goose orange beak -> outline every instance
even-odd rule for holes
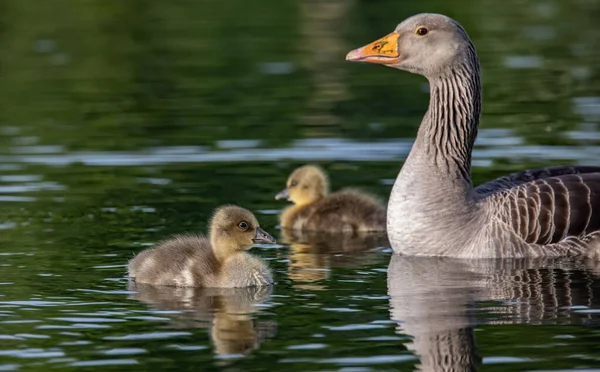
[[[367,62],[379,64],[394,64],[399,62],[398,41],[399,36],[398,32],[393,32],[365,46],[353,50],[348,53],[345,60],[357,62]]]

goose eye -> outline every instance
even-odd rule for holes
[[[238,227],[243,230],[247,230],[248,228],[249,227],[247,222],[243,221],[238,224]]]
[[[298,185],[298,182],[296,181],[292,181],[291,183],[291,187],[294,187]]]
[[[428,33],[428,29],[424,27],[419,27],[418,29],[417,27],[416,33],[417,35],[422,36],[426,35]]]

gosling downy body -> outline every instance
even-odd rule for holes
[[[287,187],[277,195],[275,199],[286,199],[295,204],[283,210],[280,219],[282,228],[307,231],[340,232],[350,232],[385,231],[385,207],[374,197],[355,189],[345,189],[329,194],[329,182],[326,173],[319,167],[312,165],[306,165],[296,169],[287,180]]]
[[[188,287],[242,287],[268,285],[273,283],[271,271],[263,260],[246,252],[254,244],[264,244],[275,243],[275,239],[259,227],[258,221],[250,211],[236,206],[223,206],[216,210],[210,222],[210,233],[208,237],[200,235],[177,235],[158,244],[154,247],[143,251],[130,260],[128,266],[128,275],[138,283],[167,286]]]
[[[481,87],[479,63],[475,48],[463,27],[447,16],[436,14],[418,14],[400,23],[392,33],[372,43],[348,53],[346,60],[379,64],[425,76],[430,82],[430,99],[429,108],[423,119],[413,146],[393,186],[387,209],[387,232],[395,252],[411,255],[446,256],[466,258],[545,257],[588,254],[597,256],[600,233],[600,167],[553,167],[515,173],[473,188],[471,178],[471,155],[479,124],[481,111]]]

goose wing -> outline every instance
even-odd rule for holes
[[[569,174],[556,177],[543,178],[524,183],[502,191],[493,193],[480,201],[505,225],[509,227],[527,243],[542,244],[556,243],[568,237],[583,237],[593,232],[600,230],[600,173],[584,173],[580,174]]]
[[[475,188],[475,191],[478,196],[484,197],[496,192],[512,188],[519,185],[536,180],[566,175],[577,174],[600,173],[600,166],[553,166],[551,167],[547,167],[521,171],[509,174],[480,185]]]

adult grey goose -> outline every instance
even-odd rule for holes
[[[596,256],[600,241],[600,167],[582,166],[544,168],[514,173],[473,188],[470,174],[472,149],[477,133],[481,110],[481,87],[479,63],[475,48],[463,27],[451,18],[437,14],[417,14],[400,23],[392,33],[372,43],[349,52],[345,59],[352,61],[377,63],[424,76],[430,81],[430,103],[421,123],[414,144],[395,182],[389,199],[387,213],[387,228],[390,242],[395,252],[409,255],[446,256],[468,258],[543,257],[589,254]]]

